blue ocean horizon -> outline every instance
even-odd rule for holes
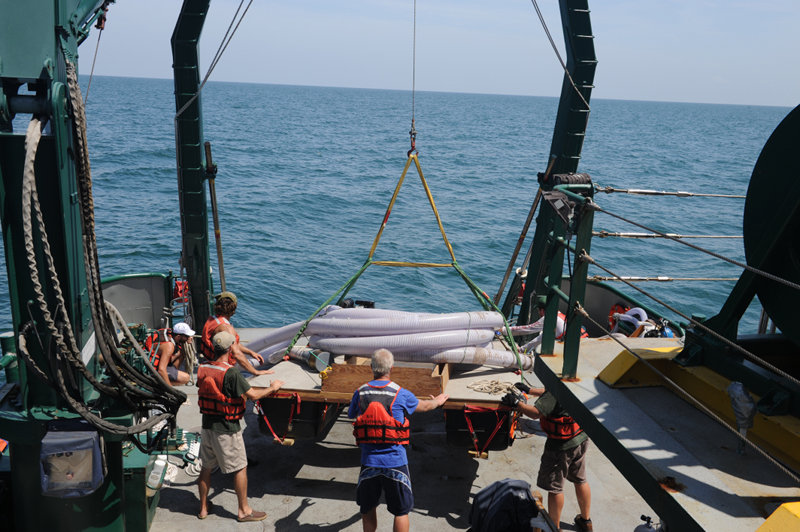
[[[306,318],[364,264],[406,160],[411,122],[411,91],[208,82],[203,92],[204,139],[211,142],[218,173],[216,181],[227,288],[241,297],[234,324],[240,327],[276,327]],[[558,100],[553,97],[417,92],[414,113],[420,162],[459,266],[491,297],[496,293],[537,189],[536,174],[546,168]],[[175,159],[172,80],[99,77],[93,78],[87,104],[88,139],[92,165],[100,268],[103,277],[139,272],[178,272],[181,243]],[[594,99],[579,169],[601,186],[745,195],[753,166],[767,138],[790,109],[778,107],[608,100]],[[599,193],[594,199],[605,209],[661,231],[689,235],[741,235],[744,199],[651,197]],[[456,312],[480,307],[464,283],[453,270],[370,267],[350,292],[354,298],[374,300],[377,307],[430,312]],[[606,238],[593,240],[591,254],[600,263],[620,275],[686,277],[738,277],[741,269],[673,242]],[[379,260],[451,262],[430,205],[412,166],[373,258]],[[685,314],[715,315],[735,282],[674,281],[640,285]],[[693,242],[729,258],[745,261],[742,239],[705,239]],[[12,330],[7,280],[0,281],[0,330]],[[638,232],[642,231],[598,212],[595,230]],[[741,323],[740,333],[754,332],[760,307],[756,301]],[[211,231],[211,258],[215,288],[220,286]],[[637,294],[640,301],[674,318],[673,313]],[[530,244],[532,226],[517,265]],[[612,286],[633,293],[619,282]]]

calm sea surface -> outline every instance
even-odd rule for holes
[[[406,160],[411,112],[410,92],[210,82],[203,92],[204,132],[219,168],[217,186],[227,287],[241,297],[236,326],[278,326],[306,318],[356,272],[366,258]],[[536,174],[547,162],[557,104],[557,98],[437,93],[417,93],[416,122],[421,164],[460,266],[491,296],[496,293],[537,189]],[[87,109],[101,271],[103,277],[134,272],[177,272],[181,245],[173,123],[174,108],[172,80],[96,77],[92,83]],[[767,137],[790,109],[770,107],[594,100],[579,171],[589,173],[596,183],[616,187],[745,194],[754,164]],[[425,270],[371,266],[349,294],[357,298],[375,300],[378,307],[448,313],[479,308],[473,296],[452,269]],[[744,199],[662,198],[598,194],[599,206],[668,233],[741,236]],[[591,252],[597,261],[620,275],[691,277],[737,277],[740,269],[669,241],[594,239]],[[416,173],[409,172],[374,259],[449,262],[449,256]],[[644,287],[687,313],[716,314],[734,282],[644,283]],[[691,240],[730,258],[745,260],[742,240]],[[6,278],[0,280],[0,329],[11,330]],[[596,230],[642,232],[598,212]],[[757,303],[740,326],[743,333],[756,329]],[[211,232],[215,285],[219,286]]]

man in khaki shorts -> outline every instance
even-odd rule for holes
[[[242,522],[260,521],[266,519],[266,513],[253,510],[247,501],[247,457],[240,422],[245,410],[246,399],[257,400],[276,392],[284,384],[278,380],[272,381],[269,387],[252,387],[236,368],[229,364],[228,355],[237,338],[232,334],[224,330],[213,336],[213,360],[198,367],[198,401],[202,417],[202,427],[200,455],[202,467],[198,482],[200,505],[199,519],[205,519],[211,511],[212,504],[208,499],[211,473],[217,466],[223,474],[234,473],[234,488],[238,501],[237,521]]]
[[[555,397],[543,388],[531,388],[522,383],[516,383],[516,387],[525,394],[538,397],[534,405],[529,405],[516,394],[510,393],[502,398],[503,403],[534,419],[539,419],[542,429],[548,434],[537,479],[537,486],[548,492],[548,513],[555,524],[560,528],[560,518],[564,503],[563,487],[565,479],[574,484],[580,513],[575,516],[574,523],[580,532],[590,532],[594,529],[590,516],[591,492],[586,476],[586,455],[588,447],[588,437],[557,401]]]

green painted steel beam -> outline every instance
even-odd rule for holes
[[[209,0],[185,0],[172,37],[172,45],[176,112],[186,107],[176,119],[175,126],[181,225],[183,241],[182,258],[190,288],[191,300],[190,308],[195,328],[201,327],[210,314],[210,304],[213,286],[210,269],[208,222],[208,213],[205,187],[206,177],[204,160],[201,97],[199,93],[200,84],[198,46],[209,5]]]

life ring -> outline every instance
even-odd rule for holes
[[[611,306],[608,317],[609,329],[610,331],[616,326],[617,320],[615,317],[615,314],[625,314],[631,308],[624,306],[620,302]]]

